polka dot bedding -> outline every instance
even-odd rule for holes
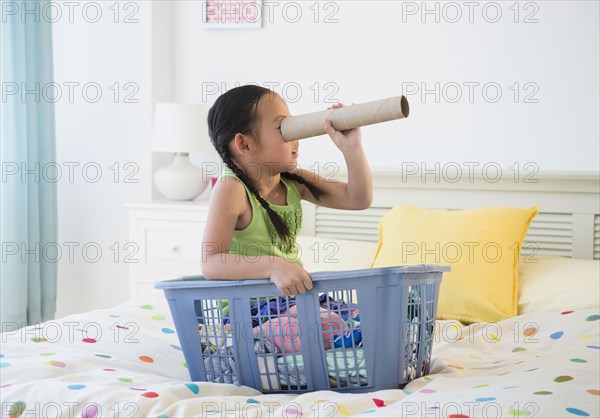
[[[140,303],[128,303],[111,309],[88,312],[2,334],[0,361],[0,394],[3,417],[56,416],[91,418],[108,416],[134,417],[233,416],[269,417],[273,416],[304,417],[388,416],[461,418],[480,417],[600,417],[600,386],[599,369],[600,351],[598,310],[529,313],[497,323],[484,323],[465,326],[455,321],[437,321],[431,374],[410,383],[402,389],[355,394],[320,391],[299,395],[264,395],[252,388],[233,385],[191,381],[166,301],[159,297]]]

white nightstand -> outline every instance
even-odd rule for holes
[[[185,275],[197,275],[201,274],[202,239],[208,211],[208,201],[176,202],[166,200],[135,204],[125,204],[129,214],[129,240],[136,248],[135,255],[131,255],[130,274],[130,300],[140,299],[149,292],[156,293],[152,285],[157,281],[176,278]]]

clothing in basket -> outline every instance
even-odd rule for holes
[[[263,339],[271,342],[283,353],[296,353],[301,351],[300,335],[302,331],[299,326],[298,319],[297,306],[294,305],[280,316],[269,320],[262,324],[253,328],[253,335],[255,339]],[[321,307],[320,319],[324,342],[324,348],[329,349],[332,345],[332,340],[342,338],[349,328],[345,321],[336,313]]]

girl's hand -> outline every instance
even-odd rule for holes
[[[331,124],[330,120],[326,118],[324,121],[324,126],[325,130],[335,144],[344,154],[347,152],[352,152],[358,148],[361,148],[361,135],[360,128],[357,128],[341,131],[336,130]],[[344,107],[343,103],[338,103],[327,109]]]
[[[294,296],[300,293],[304,293],[308,290],[312,289],[312,282],[310,277],[306,271],[297,264],[278,257],[275,257],[272,270],[269,278],[275,283],[279,291],[288,296]]]

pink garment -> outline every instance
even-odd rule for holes
[[[297,306],[292,306],[288,311],[282,312],[281,316],[270,320],[253,329],[254,338],[263,338],[271,342],[283,353],[295,353],[301,351],[300,337],[304,331],[314,335],[314,329],[301,330],[297,316]],[[321,329],[324,341],[324,348],[328,349],[332,347],[334,338],[341,335],[348,330],[348,326],[339,315],[332,311],[322,308],[321,307],[320,320]]]

